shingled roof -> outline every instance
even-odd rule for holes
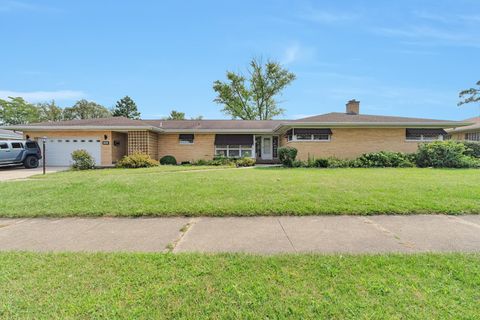
[[[464,120],[463,122],[471,123],[473,124],[469,125],[452,129],[448,130],[449,133],[456,132],[464,132],[474,130],[480,130],[480,117],[474,117]]]
[[[437,123],[439,124],[455,122],[450,120],[441,120],[421,118],[402,117],[394,116],[373,115],[359,114],[351,114],[345,113],[334,112],[325,114],[308,117],[295,120],[295,122],[310,122],[353,123]]]
[[[161,132],[214,132],[218,131],[227,132],[255,132],[262,133],[275,132],[296,126],[338,127],[355,126],[421,126],[445,128],[462,126],[470,124],[465,122],[442,120],[388,116],[356,114],[340,113],[335,112],[294,120],[135,120],[122,117],[117,117],[49,122],[36,123],[25,125],[9,126],[4,128],[19,130],[49,130],[82,129],[133,130],[139,130],[143,129]]]

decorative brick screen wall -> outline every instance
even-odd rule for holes
[[[148,154],[148,142],[149,132],[147,131],[129,131],[127,140],[128,142],[128,154],[130,155],[136,152],[138,152]]]
[[[132,154],[135,152],[140,152],[148,155],[152,158],[158,160],[158,134],[154,132],[148,131],[128,131],[128,155]]]

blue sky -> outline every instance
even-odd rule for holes
[[[9,95],[20,95],[33,102],[54,99],[62,106],[71,106],[77,99],[84,98],[112,107],[119,98],[129,94],[136,102],[144,118],[160,118],[173,109],[185,112],[188,117],[202,115],[206,118],[228,118],[220,112],[221,106],[214,103],[213,81],[225,78],[225,70],[243,71],[252,57],[278,60],[297,75],[297,80],[279,97],[286,112],[283,118],[295,118],[334,111],[344,112],[345,101],[355,98],[361,100],[361,113],[453,119],[462,119],[479,115],[479,106],[456,107],[458,92],[480,80],[480,0],[393,1],[112,1],[50,1],[0,0],[0,98]]]

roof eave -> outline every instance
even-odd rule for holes
[[[274,132],[284,131],[294,127],[317,127],[340,128],[407,128],[405,127],[413,128],[417,127],[430,128],[452,128],[464,126],[471,125],[471,123],[461,122],[297,122],[293,123],[289,122],[287,123],[283,123],[274,128]]]
[[[249,133],[253,134],[258,133],[272,133],[272,129],[164,129],[164,133]]]
[[[77,130],[81,131],[96,130],[104,130],[109,131],[118,130],[129,131],[136,130],[160,132],[164,132],[164,130],[160,128],[152,126],[29,126],[16,125],[12,126],[4,126],[0,128],[10,130],[36,131],[68,131]]]

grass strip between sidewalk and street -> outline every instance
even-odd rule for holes
[[[9,252],[0,254],[0,318],[45,319],[61,318],[150,319],[182,318],[187,319],[254,319],[261,318],[294,319],[321,318],[350,319],[459,319],[474,319],[480,317],[480,256],[476,254],[366,255],[355,256],[343,255],[296,255],[258,256],[238,254],[97,254],[75,253],[50,254]]]

